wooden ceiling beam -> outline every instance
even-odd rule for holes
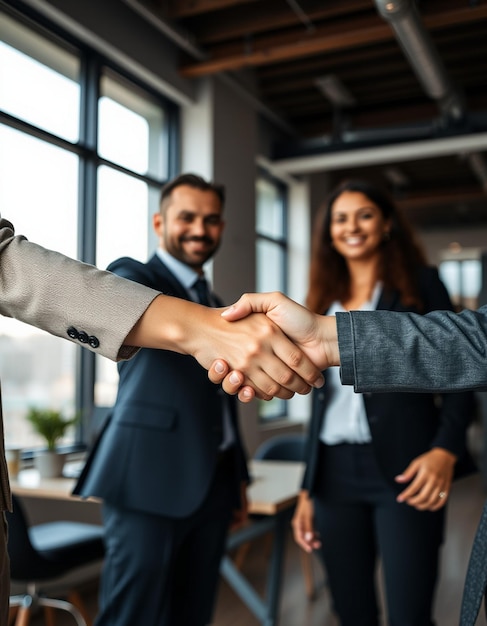
[[[394,37],[389,26],[384,23],[373,28],[369,28],[358,31],[350,31],[328,36],[324,33],[299,41],[249,53],[212,59],[204,62],[183,66],[180,71],[185,78],[194,78],[217,73],[223,71],[235,70],[263,65],[288,61],[322,53],[329,53],[363,45],[369,45],[381,41],[388,41]]]
[[[250,11],[245,8],[227,12],[217,20],[212,15],[202,16],[189,22],[189,28],[203,46],[233,39],[240,39],[250,35],[256,37],[261,33],[277,31],[297,27],[305,33],[306,27],[287,2],[280,1],[273,4],[268,2],[262,3],[258,10]],[[349,19],[354,13],[368,10],[371,14],[376,15],[369,0],[350,0],[346,3],[341,0],[329,0],[325,3],[321,0],[310,7],[302,6],[309,23],[309,28],[313,29],[323,22],[343,18]]]
[[[172,0],[168,3],[167,0],[159,0],[159,5],[166,4],[165,12],[170,19],[179,19],[187,17],[210,13],[224,9],[233,8],[240,5],[247,5],[256,2],[260,0]]]
[[[355,65],[347,66],[347,69],[324,65],[320,70],[315,68],[308,72],[304,66],[301,71],[288,75],[285,80],[280,79],[272,80],[268,77],[264,80],[260,81],[266,97],[285,95],[286,93],[307,88],[319,89],[315,86],[316,77],[320,75],[333,74],[339,76],[341,83],[358,99],[359,95],[356,90],[358,85],[364,85],[370,92],[370,80],[379,80],[387,85],[387,90],[391,86],[389,81],[405,80],[412,83],[414,79],[406,63],[403,59],[397,61],[393,59],[383,63],[367,63],[364,58],[362,65]]]
[[[376,45],[370,48],[358,50],[349,50],[342,53],[339,57],[332,55],[309,57],[303,60],[292,61],[276,65],[263,66],[258,69],[258,79],[266,84],[273,81],[279,81],[285,83],[291,76],[305,72],[315,72],[317,76],[329,73],[339,73],[345,68],[351,66],[358,69],[365,64],[381,63],[384,57],[406,63],[404,56],[393,42],[388,45]]]
[[[262,35],[252,35],[246,39],[241,37],[211,46],[204,47],[208,54],[208,60],[241,55],[256,52],[266,52],[275,48],[315,40],[321,38],[340,37],[345,32],[365,31],[386,23],[371,11],[369,15],[359,17],[354,16],[346,20],[323,22],[311,30],[307,30],[300,23],[294,28],[271,30]],[[391,30],[391,38],[393,37]]]
[[[202,62],[190,64],[182,67],[180,71],[183,76],[191,78],[214,74],[219,72],[259,66],[282,62],[323,53],[330,53],[356,47],[369,45],[394,39],[394,35],[389,25],[384,20],[376,24],[365,27],[352,27],[332,33],[329,29],[325,28],[316,29],[315,33],[306,39],[296,40],[290,42],[258,49],[245,54],[235,54],[213,58]],[[475,7],[463,8],[424,17],[425,27],[430,30],[434,30],[461,23],[467,23],[487,18],[487,4]]]
[[[443,11],[430,15],[427,14],[422,16],[422,21],[427,30],[433,31],[452,26],[458,26],[460,23],[466,25],[483,19],[487,19],[487,4],[480,6],[467,6],[466,8],[454,9],[447,11]]]
[[[447,190],[443,187],[436,190],[429,190],[426,192],[412,194],[403,199],[396,199],[396,203],[401,210],[415,209],[419,208],[430,209],[436,207],[446,206],[462,202],[485,201],[486,195],[484,191],[479,187],[478,189],[471,188],[463,188],[459,189],[457,187]]]

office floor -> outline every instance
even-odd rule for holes
[[[448,515],[447,540],[443,550],[440,582],[437,595],[436,610],[437,626],[457,626],[464,577],[471,545],[485,497],[485,492],[479,474],[455,483],[452,493]],[[319,563],[315,561],[314,566],[317,589],[316,598],[312,601],[307,601],[300,564],[298,549],[289,536],[285,562],[284,583],[281,602],[281,617],[279,626],[338,626],[338,621],[332,616],[329,595],[323,582],[324,578]],[[217,604],[213,626],[258,626],[258,622],[226,583],[222,581]],[[250,578],[257,589],[264,591],[267,559],[266,544],[260,540],[252,545],[244,565],[244,573]],[[96,611],[96,587],[81,590],[87,605],[94,615]],[[72,626],[73,621],[70,617],[60,615],[55,626]],[[31,620],[31,626],[42,626],[44,623],[40,615]],[[487,621],[482,613],[476,626],[487,626]]]

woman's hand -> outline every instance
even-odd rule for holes
[[[417,457],[410,463],[404,472],[394,479],[399,483],[410,483],[397,497],[397,502],[403,502],[419,510],[437,511],[446,504],[450,492],[454,468],[457,458],[454,454],[442,448],[433,448],[432,450]]]
[[[335,317],[317,315],[279,292],[259,294],[245,294],[234,304],[222,312],[222,316],[231,321],[239,320],[253,313],[263,313],[277,325],[321,370],[333,365],[340,365]]]
[[[296,542],[302,549],[309,553],[319,548],[321,543],[317,534],[314,529],[313,521],[314,519],[314,510],[312,501],[309,497],[308,492],[303,490],[300,493],[294,515],[292,521],[293,534]]]

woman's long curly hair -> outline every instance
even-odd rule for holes
[[[343,192],[358,192],[363,194],[380,209],[385,219],[391,223],[390,236],[381,243],[381,256],[378,279],[382,282],[384,291],[399,291],[402,305],[415,307],[420,313],[423,308],[417,281],[418,267],[426,265],[426,258],[422,249],[415,239],[412,229],[388,195],[379,188],[366,181],[360,180],[346,180],[334,189],[317,213],[314,224],[309,280],[309,288],[306,301],[308,308],[317,313],[324,313],[334,301],[345,302],[351,297],[351,289],[349,272],[345,259],[332,246],[330,231],[332,206],[337,199]]]

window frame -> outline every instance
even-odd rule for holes
[[[65,49],[80,58],[80,124],[78,141],[71,142],[10,114],[0,110],[0,123],[74,154],[79,158],[78,207],[78,226],[77,259],[94,265],[96,260],[97,176],[98,168],[103,165],[146,183],[151,191],[159,193],[161,186],[177,173],[180,153],[179,137],[180,131],[180,115],[179,106],[109,58],[88,46],[30,7],[15,2],[16,8],[0,0],[0,11],[47,40]],[[98,107],[102,75],[119,78],[126,85],[133,85],[135,91],[143,92],[162,109],[166,121],[164,143],[166,147],[165,160],[168,170],[159,176],[138,173],[100,156],[97,151]],[[95,374],[95,354],[87,350],[78,350],[76,355],[74,405],[76,411],[81,411],[82,418],[77,426],[73,445],[66,446],[65,452],[85,449],[92,431],[90,421],[95,407],[94,398]]]
[[[289,237],[289,190],[287,185],[261,166],[258,170],[256,180],[256,199],[257,197],[257,187],[259,180],[263,180],[273,186],[277,192],[282,212],[282,235],[274,237],[266,233],[259,232],[256,218],[256,241],[255,245],[256,255],[256,282],[259,283],[259,256],[257,253],[257,247],[260,241],[265,241],[278,247],[282,254],[283,261],[279,278],[280,289],[283,293],[287,293],[288,289]],[[269,402],[259,401],[258,416],[261,425],[267,425],[288,418],[288,414],[287,401],[275,398]],[[269,415],[265,415],[265,410],[273,405],[277,405],[278,409]],[[256,204],[256,217],[257,215],[257,202]]]

